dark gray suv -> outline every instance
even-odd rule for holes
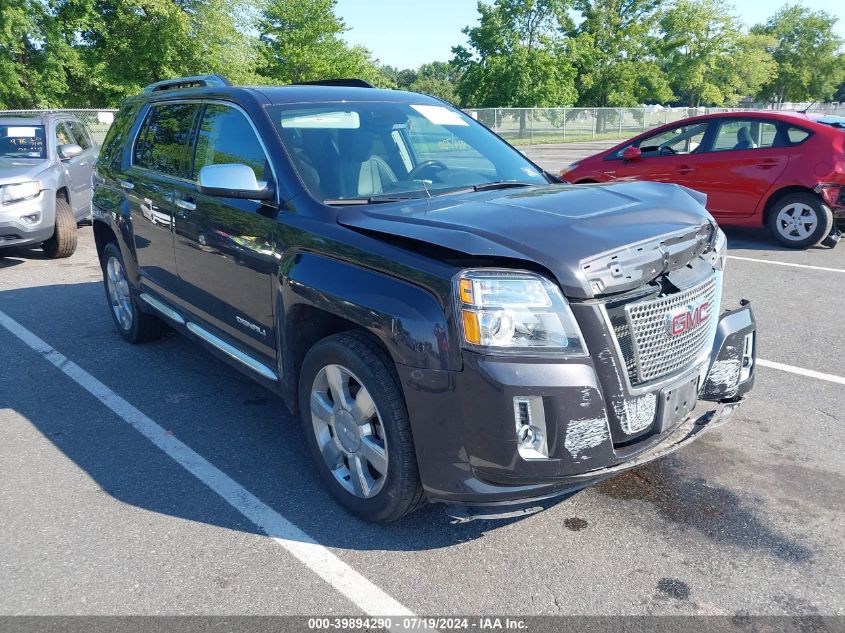
[[[109,309],[119,334],[133,344],[156,338],[167,323],[281,396],[302,419],[302,433],[288,436],[309,449],[324,483],[339,502],[358,516],[375,521],[394,521],[428,501],[444,502],[454,517],[488,516],[532,512],[551,499],[675,451],[726,420],[753,385],[756,325],[748,304],[723,309],[721,293],[727,242],[696,192],[676,185],[651,183],[571,186],[559,182],[476,121],[441,100],[419,94],[377,89],[355,79],[297,86],[239,88],[214,75],[160,82],[124,103],[104,143],[95,178],[94,229]]]
[[[68,257],[75,251],[77,240],[77,223],[91,217],[92,185],[92,172],[98,149],[85,125],[75,117],[59,113],[49,113],[39,116],[0,116],[0,252],[7,247],[41,244],[45,253],[52,258]]]

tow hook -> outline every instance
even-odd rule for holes
[[[841,238],[842,234],[841,230],[836,226],[834,226],[830,233],[820,244],[824,246],[832,249],[838,244]]]

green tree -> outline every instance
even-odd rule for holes
[[[415,79],[407,88],[412,91],[431,95],[455,104],[459,100],[457,89],[460,83],[461,77],[460,72],[450,63],[436,61],[431,63],[424,64],[417,70]]]
[[[463,75],[457,91],[462,106],[477,107],[548,107],[573,103],[577,97],[574,81],[575,69],[563,55],[563,31],[572,25],[568,12],[570,5],[569,0],[496,0],[491,6],[479,1],[479,26],[467,27],[462,32],[468,36],[468,47],[460,46],[453,47],[453,66]],[[524,112],[520,118],[520,136],[526,133],[526,120]]]
[[[16,109],[39,107],[48,107],[52,105],[52,95],[65,89],[61,73],[57,71],[56,57],[49,54],[44,36],[50,17],[43,3],[36,0],[4,0],[0,5],[0,107]]]
[[[344,22],[335,14],[336,0],[269,0],[259,20],[261,63],[258,73],[269,80],[282,83],[290,83],[323,79],[355,77],[379,83],[385,82],[369,50],[360,46],[350,46],[340,38],[347,29]]]
[[[655,56],[659,12],[664,0],[576,0],[575,7],[584,18],[572,35],[570,46],[578,71],[578,105],[593,107],[631,107],[647,102],[666,102],[674,97],[667,78]],[[610,119],[607,112],[602,112],[597,123],[601,132]]]
[[[663,44],[664,66],[674,92],[692,107],[707,105],[725,106],[734,104],[740,97],[756,93],[765,78],[774,68],[772,57],[765,49],[766,42],[755,35],[744,34],[739,20],[724,0],[677,0],[661,17],[660,26],[664,36]]]
[[[845,58],[841,52],[843,41],[833,30],[838,19],[825,11],[814,11],[799,5],[787,5],[772,16],[765,24],[754,27],[751,32],[773,38],[773,44],[769,49],[777,64],[776,70],[768,81],[759,89],[760,98],[769,100],[778,106],[785,101],[829,100],[836,93],[837,87],[845,78]]]

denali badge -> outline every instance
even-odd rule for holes
[[[712,305],[708,300],[697,305],[690,305],[682,307],[667,314],[666,318],[667,332],[670,337],[682,334],[699,326],[709,320],[711,313]]]
[[[257,333],[266,338],[266,330],[258,325],[254,324],[239,316],[235,316],[236,320],[239,324],[244,326]]]

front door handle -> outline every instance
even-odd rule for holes
[[[682,165],[677,167],[676,172],[677,173],[681,175],[686,175],[691,173],[695,170],[692,166],[686,165]]]
[[[190,201],[178,198],[175,201],[175,205],[179,208],[189,211],[194,211],[196,208],[196,204]]]
[[[132,182],[125,180],[120,180],[119,183],[122,188],[126,190],[130,190],[134,189],[134,185]]]

